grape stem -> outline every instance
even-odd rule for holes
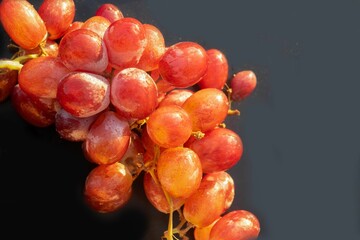
[[[192,137],[193,135],[196,139],[200,139],[204,137],[205,135],[203,132],[199,131],[195,131],[193,132],[192,133]]]
[[[23,64],[22,63],[30,59],[33,59],[39,57],[39,55],[37,54],[28,54],[30,55],[26,55],[18,57],[12,60],[8,59],[0,60],[0,69],[6,69],[15,70],[19,71],[23,66]]]
[[[228,115],[240,115],[240,111],[237,109],[232,109],[232,97],[231,99],[232,89],[225,83],[226,90],[227,94],[227,97],[229,102],[229,106]]]
[[[16,70],[20,70],[23,66],[24,65],[19,62],[11,60],[1,60],[0,63],[0,69],[5,69]]]
[[[161,185],[155,173],[153,168],[148,171],[152,178],[156,184],[160,185],[162,190],[169,205],[169,217],[168,226],[168,230],[164,232],[164,235],[165,239],[169,240],[173,240],[173,204],[172,199],[169,195],[164,189]]]

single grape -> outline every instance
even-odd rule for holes
[[[227,116],[229,108],[229,102],[227,97],[221,90],[214,88],[206,88],[200,90],[196,92],[186,100],[182,106],[188,113],[192,120],[193,126],[193,131],[200,131],[204,132],[210,130],[214,128],[224,121]]]
[[[100,114],[90,127],[89,131],[84,142],[83,147],[85,154],[91,161],[97,164],[111,164],[115,162],[120,161],[126,152],[128,148],[130,141],[130,129],[129,125],[127,121],[123,119],[114,112],[110,111],[106,111]]]
[[[208,67],[206,72],[203,77],[198,83],[198,84],[201,89],[206,88],[212,88],[223,89],[226,82],[228,78],[228,62],[225,56],[220,50],[216,49],[210,49],[206,51],[206,52],[208,56]]]
[[[213,222],[220,217],[224,210],[225,200],[225,190],[221,182],[215,180],[215,178],[207,177],[203,177],[201,183],[199,187],[191,196],[187,198],[184,204],[183,212],[185,219],[189,222],[193,224],[197,227],[205,227],[209,225]]]
[[[241,71],[235,74],[231,80],[230,85],[232,91],[231,94],[231,100],[236,101],[240,101],[248,97],[255,89],[257,84],[257,80],[256,76],[254,72],[250,70],[244,70],[246,71]]]
[[[95,14],[97,16],[101,16],[107,18],[111,23],[124,17],[123,14],[118,7],[113,4],[109,3],[104,3],[106,4],[102,4],[97,10]]]
[[[122,69],[132,67],[136,67],[146,46],[147,41],[146,38],[146,33],[142,23],[136,19],[127,17],[126,18],[122,18],[112,23],[108,28],[104,35],[104,41],[106,45],[108,51],[109,57],[109,64],[116,69]]]
[[[90,126],[96,119],[98,115],[94,115],[89,117],[86,117],[82,118],[76,117],[67,112],[63,109],[61,109],[56,113],[55,118],[55,123],[56,131],[59,133],[60,137],[66,140],[71,141],[76,141],[80,142],[85,140],[87,135],[89,131]]]
[[[49,39],[54,40],[61,38],[70,25],[73,21],[75,16],[75,4],[73,0],[44,0],[40,6],[38,10],[39,15],[40,15],[44,22],[47,30]]]
[[[64,77],[58,84],[57,94],[57,98],[62,108],[71,114],[77,117],[88,117],[96,114],[104,110],[109,106],[110,102],[110,86],[109,81],[105,78],[99,75],[89,73],[81,72],[72,72]]]
[[[55,113],[52,109],[50,110],[48,105],[43,103],[39,98],[32,97],[21,90],[20,85],[16,84],[13,89],[11,96],[11,101],[14,108],[19,115],[28,123],[34,126],[39,127],[47,127],[53,124],[55,120]]]
[[[187,198],[195,192],[198,188],[202,179],[202,175],[201,164],[199,159],[195,152],[188,148],[178,147],[165,149],[161,154],[157,162],[157,170],[159,181],[165,191],[169,193],[172,197],[183,198]]]
[[[236,210],[230,212],[225,215],[215,223],[211,230],[209,240],[256,240],[260,232],[260,224],[256,216],[252,213],[248,211],[244,210]]]
[[[153,112],[151,113],[147,122],[147,132],[153,142],[161,147],[166,148],[181,146],[187,141],[190,136],[192,132],[192,124],[189,116],[186,111],[179,106],[175,105],[169,105],[158,108]]]
[[[95,210],[97,212],[104,213],[113,212],[119,209],[127,203],[131,196],[133,179],[130,173],[127,169],[122,163],[116,162],[117,163],[106,165],[99,165],[92,170],[88,175],[85,182],[84,193],[85,199],[91,209]]]
[[[240,160],[243,153],[243,144],[241,139],[239,135],[235,132],[229,129],[225,128],[217,128],[205,132],[205,136],[203,138],[194,140],[192,143],[187,143],[186,146],[190,148],[197,153],[200,159],[202,166],[203,172],[207,173],[219,171],[224,171],[229,169],[235,165]]]
[[[165,195],[159,183],[155,182],[150,173],[145,173],[143,181],[143,186],[145,194],[150,203],[159,211],[163,213],[170,213],[170,207]],[[173,206],[173,211],[176,210],[180,209],[180,208],[183,204],[185,200],[183,198],[179,198],[171,197],[172,202]]]
[[[38,97],[49,98],[56,98],[58,85],[61,79],[71,72],[68,68],[67,69],[58,57],[43,56],[27,61],[22,68],[19,74],[18,81],[20,86],[22,90],[28,94]]]
[[[158,68],[158,64],[165,51],[165,41],[163,36],[161,32],[158,28],[153,25],[149,24],[143,24],[145,31],[147,42],[146,46],[137,66],[139,68],[144,70],[145,71],[151,71]]]
[[[208,58],[206,52],[204,48],[198,44],[194,42],[179,42],[169,47],[165,52],[159,63],[159,70],[162,78],[171,84],[175,87],[182,88],[186,88],[192,86],[200,81],[206,71],[208,66],[207,59]]]
[[[0,19],[3,26],[5,30],[12,40],[22,48],[25,49],[33,49],[39,46],[41,42],[45,40],[47,36],[47,32],[45,24],[36,10],[28,1],[24,0],[2,0],[0,4]]]
[[[90,30],[96,33],[97,33],[102,39],[105,33],[105,32],[110,25],[111,23],[107,18],[100,16],[94,16],[89,18],[82,24],[81,28]]]
[[[12,70],[4,68],[2,69],[0,69],[0,102],[2,102],[6,100],[11,94],[15,85],[18,83],[18,71],[16,70]]]
[[[108,56],[106,47],[102,39],[99,35],[94,32],[90,30],[81,28],[81,29],[74,30],[68,33],[62,37],[59,46],[59,57],[66,67],[73,71],[83,71],[95,73],[101,73],[107,68],[108,64]]]
[[[153,112],[157,105],[157,88],[155,83],[151,77],[144,71],[140,69],[134,68],[127,68],[118,72],[113,78],[111,84],[111,102],[114,106],[117,112],[122,116],[129,120],[134,119],[144,119]]]

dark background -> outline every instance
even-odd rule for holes
[[[247,69],[253,70],[258,78],[258,85],[254,93],[240,104],[234,105],[241,110],[241,116],[227,118],[227,126],[241,135],[244,145],[244,154],[238,164],[229,171],[236,182],[236,197],[231,209],[246,209],[258,216],[261,224],[260,240],[346,239],[351,240],[360,239],[360,138],[359,76],[360,62],[360,0],[354,0],[302,0],[235,0],[231,1],[183,0],[140,0],[98,1],[80,0],[76,2],[77,11],[76,20],[84,20],[93,15],[101,3],[110,2],[116,4],[126,15],[157,26],[163,33],[168,46],[179,41],[195,41],[207,48],[216,48],[224,52],[230,64],[230,74]],[[29,237],[67,237],[78,236],[82,238],[95,237],[137,240],[158,240],[168,224],[166,215],[158,212],[147,202],[143,193],[141,179],[136,180],[132,199],[125,208],[116,213],[108,215],[95,214],[84,205],[82,198],[82,190],[85,178],[92,167],[84,158],[79,144],[62,141],[53,128],[39,129],[26,124],[7,101],[0,104],[0,212],[2,234],[9,233],[12,239],[24,234]],[[1,57],[8,56],[6,45],[10,40],[1,28]],[[40,1],[29,1],[37,7]]]

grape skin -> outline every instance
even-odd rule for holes
[[[164,80],[168,82],[175,87],[182,88],[186,88],[192,86],[200,81],[206,71],[208,66],[207,59],[207,55],[205,49],[200,45],[194,42],[179,42],[169,47],[165,52],[159,63],[159,68],[160,74]]]
[[[59,46],[59,56],[61,60],[66,67],[72,71],[82,71],[100,74],[108,67],[108,55],[107,50],[105,44],[100,36],[96,33],[90,30],[83,28],[79,28],[81,29],[74,30],[64,35],[61,39]]]
[[[203,172],[207,173],[219,171],[224,171],[229,169],[239,162],[242,156],[243,152],[243,144],[241,139],[239,135],[233,131],[229,129],[223,128],[215,128],[215,129],[205,132],[205,136],[200,139],[196,139],[191,143],[186,145],[190,148],[195,151],[198,155],[202,164]]]
[[[206,72],[203,77],[198,83],[198,84],[201,89],[206,88],[212,88],[223,89],[226,82],[228,78],[228,62],[225,55],[219,50],[217,49],[210,49],[206,51],[206,52],[208,56],[208,67]]]
[[[96,33],[97,33],[102,39],[105,33],[105,32],[110,25],[111,23],[107,18],[100,16],[94,16],[89,18],[82,24],[81,28],[90,30]]]
[[[234,75],[230,82],[231,91],[231,99],[234,101],[240,101],[248,97],[254,90],[256,88],[257,80],[256,76],[254,72],[250,70],[246,70],[238,72]]]
[[[169,105],[158,108],[151,113],[147,122],[147,126],[146,130],[153,142],[161,147],[168,148],[174,147],[181,146],[186,142],[191,135],[192,131],[192,124],[190,118],[185,110],[180,107],[176,105]]]
[[[55,118],[55,127],[57,132],[59,133],[60,137],[69,141],[75,141],[77,142],[84,141],[89,131],[90,125],[95,121],[98,116],[99,115],[94,115],[89,117],[81,118],[76,117],[67,112],[63,109],[61,109],[56,113]]]
[[[126,68],[132,67],[136,67],[146,46],[146,35],[145,30],[141,22],[136,19],[127,17],[115,21],[110,25],[104,35],[104,39],[109,55],[109,62],[112,67],[120,70]]]
[[[18,84],[16,84],[12,92],[11,99],[12,104],[17,112],[25,121],[34,126],[39,127],[47,127],[53,124],[55,120],[54,119],[55,113],[44,104],[37,98],[32,97],[27,94],[22,90]]]
[[[248,211],[244,210],[235,210],[226,214],[219,219],[211,229],[210,236],[209,240],[255,240],[258,236],[260,232],[260,224],[256,216],[252,213]]]
[[[55,57],[48,56],[38,57],[39,58],[32,59],[26,62],[19,73],[18,82],[23,91],[33,96],[47,98],[56,98],[58,85],[61,79],[70,73],[70,69],[66,68],[59,58]]]
[[[89,157],[91,161],[97,164],[111,164],[121,160],[128,148],[130,141],[130,134],[131,136],[130,128],[127,121],[123,119],[114,112],[110,111],[105,111],[99,116],[91,126],[84,142],[83,147],[85,155]]]
[[[192,120],[193,126],[193,131],[200,131],[205,132],[214,128],[224,121],[227,116],[229,108],[229,102],[227,96],[221,90],[214,88],[206,88],[200,90],[196,92],[186,100],[182,106],[189,115]]]
[[[118,7],[113,4],[109,3],[107,3],[100,5],[95,14],[97,16],[101,16],[107,18],[111,23],[124,17],[123,14]]]
[[[74,72],[65,76],[59,83],[57,90],[57,97],[60,104],[66,111],[73,115],[77,117],[88,117],[96,114],[104,110],[109,106],[110,102],[110,86],[109,81],[105,78],[99,75],[89,73],[81,72]]]
[[[146,118],[151,113],[154,111],[157,105],[157,88],[155,83],[148,73],[142,70],[137,68],[127,68],[118,72],[113,78],[111,84],[111,102],[115,108],[118,113],[125,118],[129,120],[134,120]]]
[[[88,204],[90,208],[97,212],[104,213],[113,212],[124,206],[131,196],[132,192],[132,186],[133,180],[131,174],[123,164],[116,162],[117,163],[106,165],[99,165],[92,170],[88,175],[85,182],[84,195],[85,199]]]
[[[75,16],[75,4],[73,0],[44,0],[40,6],[38,10],[39,15],[40,15],[44,22],[49,35],[48,34],[48,39],[55,40],[61,38],[70,25],[73,21]]]
[[[22,0],[12,1],[14,0],[3,0],[0,4],[0,19],[3,27],[12,40],[22,48],[27,50],[37,48],[40,44],[40,43],[46,39],[47,33],[46,27],[44,22],[34,7],[28,1]]]
[[[157,171],[159,180],[165,191],[169,193],[171,196],[179,198],[186,198],[196,191],[200,185],[201,180],[202,176],[201,164],[199,159],[195,152],[190,149],[181,147],[174,148],[170,148],[166,149],[161,153],[159,158],[157,162]]]

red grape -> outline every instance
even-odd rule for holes
[[[21,90],[20,85],[16,84],[12,91],[11,100],[12,104],[17,112],[25,121],[34,126],[39,127],[45,127],[49,126],[53,124],[55,120],[55,112],[51,109],[49,109],[47,105],[42,103],[40,99],[32,97],[27,94]]]
[[[161,153],[159,158],[157,162],[157,171],[159,180],[164,190],[174,197],[181,198],[186,198],[190,196],[197,190],[200,184],[202,177],[201,163],[198,157],[191,149],[180,147],[166,149]]]
[[[67,75],[59,82],[57,92],[57,98],[61,106],[68,112],[73,115],[77,117],[88,117],[96,114],[104,110],[109,106],[110,102],[110,86],[109,81],[105,78],[99,75],[89,73],[81,72],[74,72]]]
[[[98,115],[94,115],[89,117],[81,118],[76,117],[67,112],[63,109],[61,109],[56,113],[55,118],[55,123],[56,131],[59,133],[60,137],[69,141],[84,141],[89,131],[90,126],[96,119]]]
[[[153,142],[161,147],[167,148],[181,146],[187,141],[190,136],[192,132],[192,124],[190,118],[185,110],[178,106],[174,105],[169,105],[158,108],[151,113],[147,122],[147,132]]]
[[[111,23],[124,17],[122,13],[118,7],[113,4],[109,3],[104,3],[106,4],[102,4],[97,10],[95,14],[97,16],[101,16],[107,18]]]
[[[120,208],[130,199],[132,191],[132,188],[131,188],[133,181],[131,174],[123,164],[116,162],[117,163],[106,165],[99,165],[92,170],[88,175],[85,182],[84,195],[86,201],[92,209],[98,212],[105,213],[110,212],[114,212]]]
[[[162,78],[171,84],[176,87],[183,88],[189,87],[199,82],[205,73],[207,69],[208,65],[207,61],[208,57],[204,48],[198,44],[194,42],[179,42],[169,47],[164,54],[159,63],[159,70]]]
[[[158,68],[158,64],[165,51],[165,41],[163,36],[161,32],[158,28],[153,25],[149,24],[143,24],[143,26],[145,30],[147,42],[146,46],[137,66],[137,67],[146,71],[151,71]]]
[[[241,71],[234,75],[232,79],[231,78],[230,86],[232,90],[231,95],[231,99],[235,101],[240,101],[244,99],[250,95],[254,90],[256,88],[257,80],[256,76],[254,72],[250,70],[246,70],[248,71]]]
[[[96,33],[97,33],[102,39],[105,33],[105,32],[110,25],[111,23],[107,18],[100,16],[94,16],[89,18],[82,24],[81,28],[90,30]]]
[[[58,57],[45,57],[45,56],[29,60],[25,63],[20,72],[18,78],[19,84],[22,90],[28,94],[38,97],[51,98],[56,98],[58,85],[59,81],[71,72],[65,67]]]
[[[47,33],[46,27],[43,21],[38,13],[34,7],[28,1],[22,0],[2,0],[0,4],[0,19],[3,26],[5,30],[12,40],[22,48],[27,49],[32,49],[37,47],[46,39]]]
[[[224,210],[225,200],[225,190],[222,183],[218,181],[213,177],[206,177],[206,175],[202,179],[201,183],[198,189],[185,201],[183,211],[184,216],[187,221],[193,224],[197,227],[204,227],[209,225],[213,222],[220,217]]]
[[[83,147],[85,153],[88,158],[93,162],[97,164],[111,164],[121,160],[128,148],[130,140],[130,129],[129,125],[127,121],[123,119],[114,112],[110,111],[105,111],[99,116],[91,126],[85,140]]]
[[[223,128],[217,128],[205,132],[205,136],[201,139],[197,139],[191,143],[186,145],[188,147],[195,151],[199,157],[202,165],[203,172],[208,173],[212,172],[228,170],[232,167],[240,160],[243,153],[243,144],[241,139],[238,134],[233,131],[229,129]]]
[[[128,18],[122,18],[112,23],[108,28],[104,35],[104,39],[106,46],[108,50],[109,58],[109,62],[111,66],[117,69],[122,69],[132,67],[136,67],[144,50],[146,46],[146,33],[142,23],[136,19],[127,17]]]
[[[206,52],[208,56],[208,67],[206,72],[202,79],[198,82],[198,84],[202,89],[205,88],[212,88],[223,89],[228,77],[228,62],[225,56],[220,50],[216,49],[210,49],[206,51]]]
[[[40,15],[44,22],[48,33],[48,38],[52,40],[58,39],[63,36],[65,32],[73,21],[75,16],[75,4],[73,0],[44,0],[40,6],[38,10],[39,15]]]
[[[157,88],[155,83],[151,77],[144,71],[140,69],[134,68],[128,68],[122,70],[115,75],[112,80],[111,85],[111,102],[114,106],[116,110],[119,114],[127,119],[141,119],[145,118],[156,108],[157,102]]]
[[[221,90],[214,88],[206,88],[196,92],[186,100],[182,106],[188,113],[193,123],[193,131],[200,131],[204,132],[210,130],[214,128],[224,121],[228,113],[229,107],[229,102],[227,97]]]
[[[248,211],[244,210],[237,210],[230,212],[225,215],[215,223],[211,230],[209,240],[254,240],[258,237],[260,230],[260,224],[256,216],[252,213]]]
[[[85,71],[95,73],[101,73],[107,68],[108,64],[108,56],[106,47],[102,39],[99,35],[92,31],[87,29],[78,29],[68,33],[62,37],[59,46],[59,56],[66,67],[73,71]]]

